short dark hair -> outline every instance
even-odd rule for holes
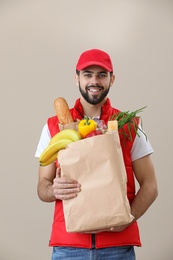
[[[76,70],[76,73],[79,77],[80,71],[79,70]],[[110,74],[111,78],[113,74],[113,71],[111,71]]]

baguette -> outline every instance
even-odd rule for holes
[[[56,113],[57,116],[60,124],[64,125],[73,123],[73,119],[69,109],[69,107],[66,100],[64,98],[60,97],[58,98],[54,101],[54,106]]]

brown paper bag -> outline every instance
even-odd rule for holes
[[[71,129],[78,130],[78,125],[80,120],[76,120],[78,121],[72,123],[63,125],[59,123],[58,124],[60,131],[66,129]]]
[[[123,225],[129,223],[133,220],[133,216],[130,213],[130,206],[127,197],[127,189],[126,185],[127,179],[119,138],[118,131],[114,131],[106,134],[88,138],[69,144],[65,150],[61,150],[58,155],[58,160],[60,164],[62,176],[68,177],[77,180],[81,185],[81,190],[78,194],[77,197],[69,200],[64,200],[63,204],[66,227],[67,232],[78,232],[89,231],[116,226]]]

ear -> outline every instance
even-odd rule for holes
[[[75,76],[76,85],[79,86],[79,77],[76,73]]]
[[[110,86],[112,86],[115,80],[115,75],[112,75],[110,81]]]

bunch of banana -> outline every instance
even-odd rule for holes
[[[67,145],[73,142],[77,141],[81,139],[79,132],[73,129],[64,129],[59,132],[53,137],[51,139],[48,146],[42,153],[39,158],[40,166],[45,166],[53,162],[57,159],[58,153],[59,150],[64,149],[65,149]]]

